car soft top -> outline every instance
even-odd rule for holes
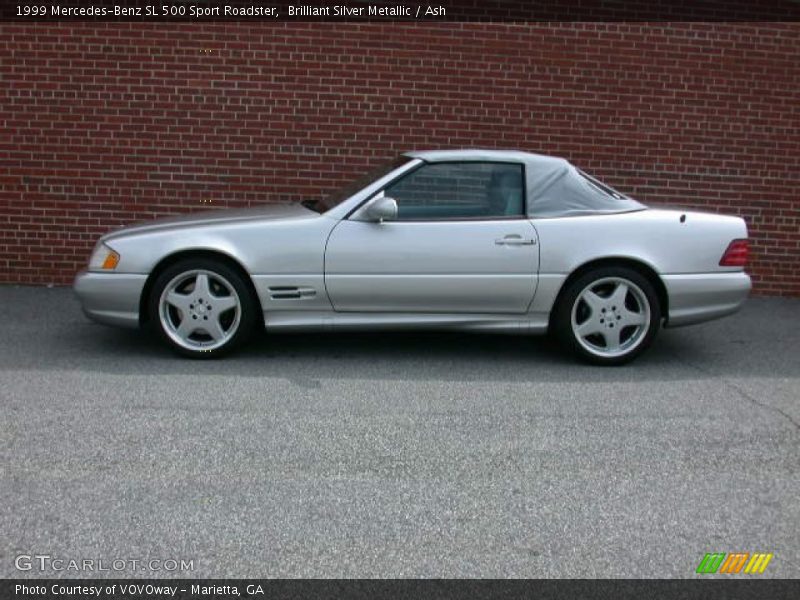
[[[610,214],[642,210],[647,206],[617,192],[582,172],[563,158],[519,151],[470,149],[466,150],[445,150],[410,152],[404,155],[431,163],[440,162],[486,161],[499,162],[504,161],[524,164],[526,168],[526,181],[528,204],[528,216],[541,218],[601,214]]]

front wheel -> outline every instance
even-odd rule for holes
[[[661,310],[655,289],[648,279],[635,270],[624,267],[606,267],[594,270],[579,277],[570,284],[556,309],[555,318],[556,333],[564,345],[583,359],[598,365],[619,365],[633,360],[651,344],[658,330],[661,320]]]
[[[195,358],[211,358],[224,354],[244,342],[254,330],[256,307],[248,287],[236,271],[223,262],[211,259],[187,259],[171,266],[159,274],[153,286],[149,301],[149,315],[159,337],[180,354]]]

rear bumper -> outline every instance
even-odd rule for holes
[[[669,297],[669,313],[666,327],[675,327],[704,322],[729,315],[739,310],[746,299],[751,289],[751,279],[745,272],[730,272],[726,273],[667,275],[661,276]]]
[[[141,294],[148,275],[139,274],[99,273],[83,271],[76,276],[73,288],[81,304],[82,309],[86,316],[97,322],[110,325],[134,328],[139,327],[139,306]]]

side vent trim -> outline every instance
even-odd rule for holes
[[[271,299],[278,300],[312,298],[316,296],[316,290],[310,287],[292,286],[276,286],[268,288]]]

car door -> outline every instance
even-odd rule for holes
[[[525,215],[524,173],[523,164],[483,162],[425,163],[387,186],[377,196],[392,197],[397,203],[397,218],[374,221],[365,216],[365,210],[358,210],[336,226],[329,237],[325,257],[325,286],[335,310],[345,312],[488,313],[525,313],[535,293],[539,257],[536,231]]]

